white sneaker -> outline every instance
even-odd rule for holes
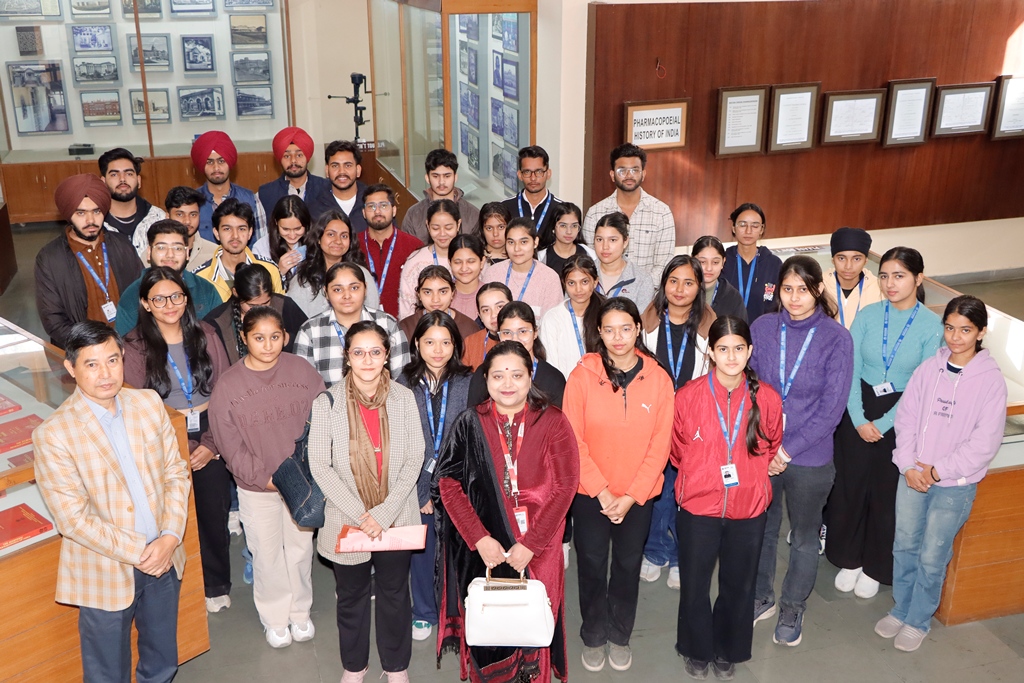
[[[292,637],[295,642],[303,642],[311,640],[315,634],[315,628],[311,620],[306,620],[305,624],[290,624],[290,630]]]
[[[655,582],[660,579],[662,568],[668,565],[656,565],[652,563],[645,557],[644,557],[640,571],[640,579],[646,582]]]
[[[841,592],[850,592],[854,590],[859,578],[864,573],[862,568],[854,569],[841,569],[837,575],[834,584],[836,589]]]
[[[412,640],[421,641],[427,640],[430,636],[432,631],[432,625],[428,622],[420,620],[414,620],[412,623]]]
[[[568,570],[569,564],[569,559],[570,543],[563,543],[562,545],[564,564],[564,569]]]
[[[266,631],[266,639],[269,645],[274,648],[281,648],[289,646],[293,640],[291,633],[287,628],[277,630],[268,628]]]
[[[231,535],[242,535],[242,527],[238,511],[230,511],[228,519],[228,529]]]
[[[680,575],[678,566],[674,567],[670,567],[667,580],[667,586],[671,589],[676,590],[680,590]]]
[[[869,598],[874,597],[878,592],[880,583],[862,572],[856,581],[854,593],[857,597],[864,598]]]
[[[222,595],[211,598],[206,598],[205,600],[206,608],[208,613],[216,613],[231,607],[231,600],[229,595]]]

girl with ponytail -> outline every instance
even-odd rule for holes
[[[727,316],[716,319],[710,327],[708,341],[714,369],[706,376],[693,379],[676,393],[671,453],[671,461],[679,469],[674,494],[679,507],[675,523],[679,549],[680,599],[676,649],[683,658],[687,674],[694,678],[705,679],[713,666],[716,679],[731,680],[735,664],[751,658],[753,623],[751,615],[763,535],[772,494],[768,476],[776,473],[773,460],[782,442],[782,401],[776,390],[759,382],[756,372],[748,365],[753,349],[749,326],[739,318]],[[719,591],[713,609],[709,600],[711,577],[717,561]]]

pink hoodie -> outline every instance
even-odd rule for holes
[[[933,357],[926,360],[915,370],[898,405],[895,422],[897,444],[893,454],[893,461],[902,473],[915,466],[915,461],[934,465],[941,480],[937,485],[948,487],[975,484],[983,478],[1002,441],[1006,417],[1007,387],[999,367],[987,350],[982,350],[955,376],[946,367],[951,354],[948,348],[942,346]]]

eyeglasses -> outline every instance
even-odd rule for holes
[[[580,222],[568,223],[560,222],[555,225],[557,229],[578,231],[581,227]]]
[[[534,170],[520,170],[520,174],[525,178],[541,177],[549,171],[546,167],[542,169]]]
[[[187,297],[183,292],[176,292],[168,296],[159,295],[148,299],[148,300],[155,308],[163,308],[167,305],[168,301],[174,306],[178,306],[182,304],[186,301]]]
[[[735,224],[736,227],[742,229],[747,229],[758,230],[762,228],[764,224],[760,222],[752,222],[742,221]]]
[[[615,174],[620,178],[635,176],[639,176],[643,173],[643,169],[638,167],[624,168],[626,167],[615,168]]]
[[[372,212],[381,211],[386,211],[391,208],[392,205],[390,201],[384,201],[380,202],[372,202],[364,204],[365,208]]]
[[[517,339],[521,341],[531,339],[534,333],[534,329],[525,327],[514,330],[499,330],[499,336],[505,340],[510,340]]]
[[[349,353],[355,360],[363,360],[367,355],[374,359],[378,359],[384,356],[385,352],[383,348],[379,347],[375,347],[370,349],[358,348],[350,349]]]
[[[616,336],[629,337],[633,335],[636,329],[635,325],[628,324],[617,327],[607,326],[600,328],[600,335],[611,338]]]
[[[185,253],[188,248],[184,245],[177,245],[157,244],[152,247],[153,252],[157,254],[163,254],[169,251],[179,255]]]

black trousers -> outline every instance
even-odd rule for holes
[[[745,662],[751,658],[755,588],[767,513],[751,519],[737,520],[698,516],[679,508],[676,518],[676,530],[679,543],[680,599],[678,616],[676,649],[680,655],[703,661]],[[718,595],[713,608],[710,599],[710,586],[716,562],[718,566]]]
[[[385,672],[396,672],[408,669],[411,656],[412,638],[411,632],[412,612],[409,583],[411,551],[372,552],[370,561],[355,565],[333,564],[337,594],[337,618],[341,659],[345,671],[359,672],[367,668],[370,650],[371,566],[374,570],[376,637],[376,643],[381,665]]]
[[[573,520],[578,569],[580,606],[582,615],[581,637],[586,647],[601,647],[608,642],[623,646],[628,646],[635,621],[639,588],[639,574],[643,556],[643,549],[649,530],[653,505],[649,502],[644,505],[633,504],[620,525],[613,524],[601,511],[601,505],[597,499],[577,493],[571,508]],[[609,577],[609,555],[611,564]]]
[[[209,598],[229,594],[231,587],[230,562],[230,533],[227,526],[230,503],[230,490],[231,476],[222,459],[214,458],[202,469],[192,472],[201,561],[203,569],[205,596]]]

